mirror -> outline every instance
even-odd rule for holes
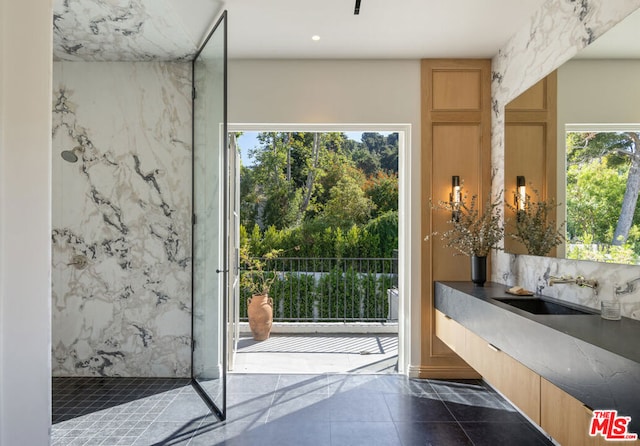
[[[633,223],[623,244],[627,248],[611,247],[620,217],[623,201],[628,204],[630,200],[624,198],[629,169],[636,154],[632,133],[628,134],[626,147],[622,142],[625,132],[640,134],[640,85],[637,81],[640,76],[640,30],[640,9],[629,16],[555,71],[510,102],[505,109],[505,176],[504,193],[506,201],[505,216],[514,222],[518,220],[516,193],[518,177],[523,177],[531,204],[542,201],[561,204],[550,208],[550,218],[558,225],[566,221],[561,233],[567,231],[568,239],[544,254],[531,254],[617,263],[640,264],[640,210],[631,208]],[[504,251],[516,254],[531,253],[521,242],[506,237]],[[608,176],[613,183],[606,185],[583,184],[590,171],[592,182]],[[607,217],[597,215],[595,211],[616,206],[617,210],[609,212]],[[579,132],[569,137],[573,143],[567,150],[567,131]],[[580,148],[588,141],[591,148],[586,150]],[[607,135],[593,136],[602,132],[611,132]],[[593,229],[597,220],[599,229]],[[582,132],[590,132],[587,138]],[[595,167],[595,161],[602,163]]]

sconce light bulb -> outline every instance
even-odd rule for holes
[[[451,201],[454,203],[459,204],[461,200],[461,189],[459,176],[452,176],[452,184]]]
[[[452,176],[452,189],[450,195],[450,200],[452,208],[452,219],[457,222],[459,218],[459,209],[461,201],[461,191],[460,180],[459,176]]]
[[[526,204],[526,184],[524,176],[517,176],[517,186],[516,199],[517,209],[524,212]]]

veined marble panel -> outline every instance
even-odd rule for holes
[[[190,377],[191,333],[191,69],[190,63],[136,62],[101,63],[55,62],[53,78],[53,253],[52,290],[53,374],[57,376],[82,375]],[[60,156],[63,151],[72,151],[78,158],[77,163],[69,163]]]
[[[193,36],[172,6],[169,0],[55,0],[53,10],[54,52],[55,60],[82,61],[111,61],[178,60],[190,60],[197,51],[202,35]],[[202,11],[202,15],[207,15],[210,11]]]
[[[494,193],[499,193],[504,183],[504,106],[526,89],[555,69],[632,12],[640,7],[640,0],[548,0],[521,31],[514,35],[493,60],[492,105],[492,165],[497,172],[493,185]],[[493,280],[510,285],[518,284],[548,295],[599,309],[599,298],[612,296],[614,283],[622,284],[640,277],[640,267],[634,266],[618,265],[530,256],[518,256],[499,253],[493,256],[492,273]],[[570,285],[547,286],[548,275],[579,275],[600,280],[601,295],[596,297],[590,289],[583,289]],[[640,286],[637,291],[621,297],[623,316],[640,319]]]

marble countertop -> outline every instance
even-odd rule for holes
[[[497,298],[518,298],[505,293],[508,286],[496,283],[486,283],[484,287],[476,287],[470,282],[435,282],[435,307],[476,334],[593,409],[617,409],[619,413],[632,417],[630,432],[640,432],[640,342],[640,321],[624,318],[620,321],[603,320],[598,313],[583,315],[535,315],[494,299]]]

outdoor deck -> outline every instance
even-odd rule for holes
[[[320,374],[325,373],[397,373],[398,347],[398,335],[393,333],[355,334],[322,334],[306,333],[304,334],[272,334],[270,338],[264,341],[254,341],[250,334],[243,334],[240,339],[232,373]]]

